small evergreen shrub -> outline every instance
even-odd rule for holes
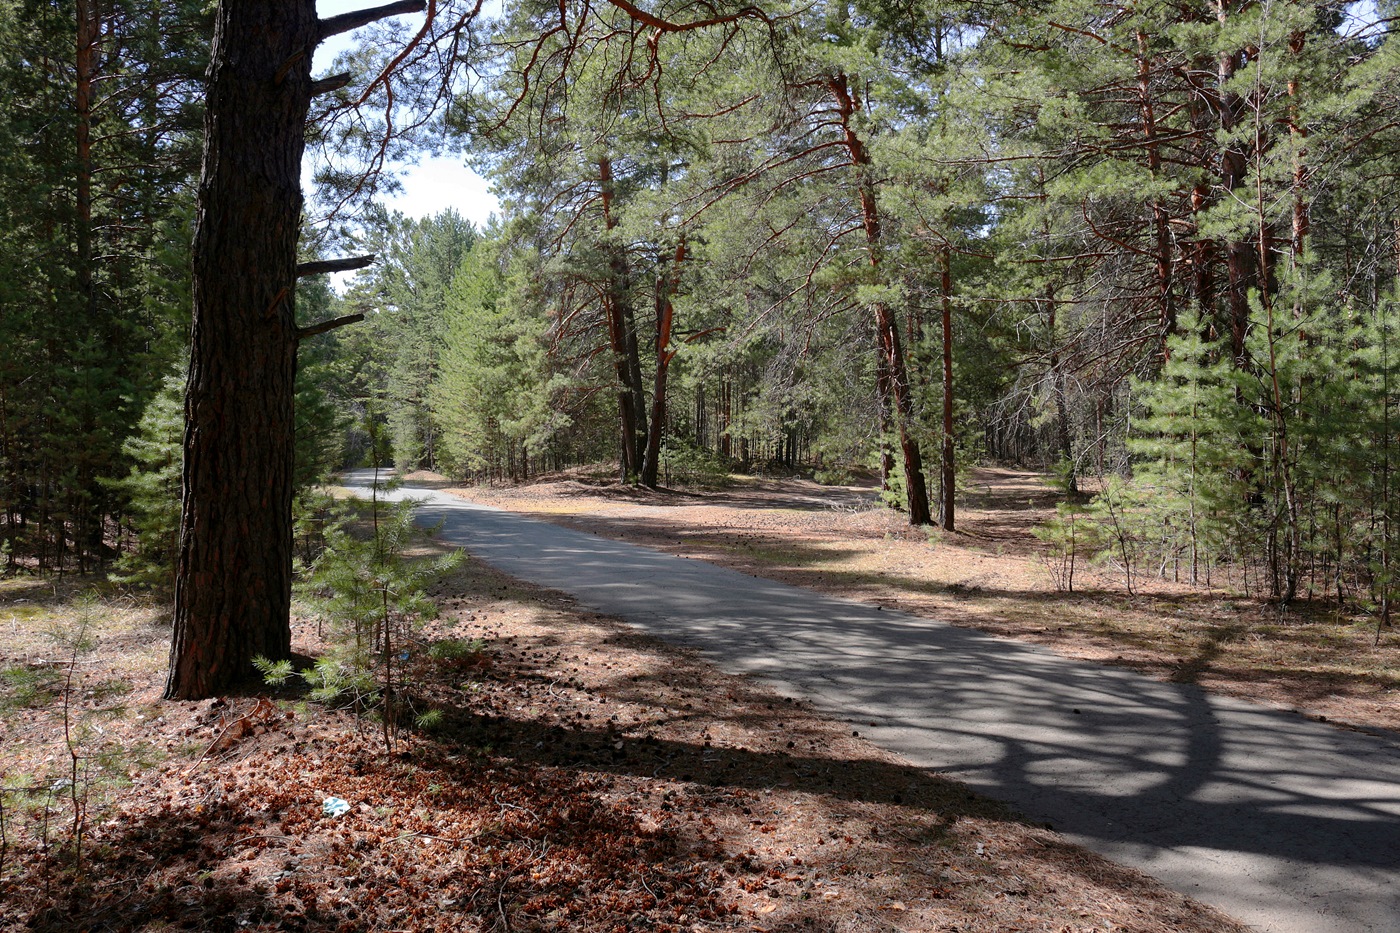
[[[1102,546],[1099,527],[1083,507],[1070,503],[1062,503],[1057,506],[1057,515],[1032,531],[1048,547],[1042,558],[1058,591],[1073,593],[1075,572],[1084,560],[1095,558]]]
[[[474,662],[480,659],[486,648],[486,641],[480,638],[470,639],[457,639],[453,638],[436,641],[429,645],[427,651],[428,655],[436,660],[447,662]]]
[[[720,488],[729,484],[730,466],[726,460],[718,454],[700,447],[685,438],[668,438],[662,445],[660,462],[662,469],[663,484],[706,488]]]
[[[64,752],[35,765],[35,771],[0,773],[0,873],[14,836],[23,833],[33,840],[41,857],[55,859],[76,878],[82,878],[89,828],[106,812],[113,790],[128,783],[127,773],[135,766],[149,766],[157,757],[144,743],[134,747],[114,742],[101,728],[102,722],[124,714],[124,707],[107,701],[125,693],[109,680],[89,682],[81,661],[98,646],[93,631],[100,603],[91,595],[78,601],[74,618],[46,633],[60,659],[41,667],[10,667],[0,678],[0,710],[21,706],[48,708],[62,736]]]
[[[310,565],[299,589],[327,629],[333,647],[301,676],[311,688],[311,697],[319,702],[343,704],[379,718],[387,751],[395,749],[402,716],[411,712],[411,683],[408,676],[421,643],[416,633],[422,622],[436,616],[437,607],[426,591],[428,585],[460,564],[464,554],[457,551],[437,559],[411,560],[406,553],[425,533],[414,525],[412,502],[386,503],[376,487],[363,515],[370,525],[368,531],[345,518],[331,523],[322,530],[326,547]],[[269,683],[282,684],[295,673],[290,662],[254,661]]]
[[[108,481],[108,485],[125,498],[129,523],[135,538],[118,559],[113,580],[124,583],[173,587],[175,558],[177,553],[181,502],[184,375],[175,373],[165,379],[160,390],[144,410],[136,431],[123,445],[122,451],[134,464],[126,477]]]

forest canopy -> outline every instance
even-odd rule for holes
[[[732,470],[809,471],[823,481],[872,474],[913,523],[955,528],[959,470],[985,459],[1053,469],[1125,571],[1231,584],[1283,600],[1324,595],[1388,610],[1394,586],[1397,413],[1394,325],[1400,291],[1400,60],[1394,0],[1358,3],[1275,0],[964,2],[767,4],[506,2],[496,12],[450,2],[364,28],[328,72],[312,75],[300,263],[371,253],[376,259],[336,291],[319,275],[296,284],[296,487],[306,489],[333,469],[374,460],[476,480],[522,480],[547,470],[608,461],[620,481],[651,486],[710,482]],[[7,565],[62,571],[105,567],[146,580],[168,580],[178,546],[180,412],[192,308],[191,261],[213,20],[205,4],[146,0],[0,0],[0,388],[0,545]],[[395,163],[427,150],[454,153],[493,181],[502,211],[482,229],[451,211],[412,219],[383,206]]]

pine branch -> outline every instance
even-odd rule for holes
[[[687,22],[674,22],[663,18],[642,9],[628,0],[607,0],[611,4],[624,12],[635,21],[661,32],[679,33],[703,29],[719,25],[733,24],[744,18],[754,18],[771,25],[771,20],[760,8],[750,6],[726,15],[720,15],[709,18]]]
[[[311,96],[315,97],[336,91],[348,85],[352,80],[352,74],[347,72],[331,75],[313,81],[311,88]]]
[[[296,277],[300,278],[329,273],[354,271],[368,267],[377,261],[377,255],[370,255],[304,262],[296,266]]]
[[[357,313],[321,322],[317,324],[297,328],[295,337],[298,341],[319,335],[338,328],[363,321],[366,316],[362,313]]]
[[[424,0],[400,0],[396,2],[373,8],[342,14],[320,21],[317,39],[317,44],[332,36],[351,31],[365,25],[390,17],[410,13],[422,12],[426,7]]]

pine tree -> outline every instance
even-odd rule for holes
[[[178,545],[181,483],[181,445],[183,434],[183,394],[185,377],[182,373],[167,377],[160,392],[147,404],[135,433],[124,441],[123,453],[133,465],[127,476],[110,482],[127,503],[127,521],[134,535],[134,542],[126,548],[116,564],[117,579],[123,582],[173,587],[175,558]]]
[[[445,309],[453,278],[478,236],[473,226],[459,214],[452,210],[416,222],[396,215],[391,222],[392,236],[384,263],[376,270],[386,302],[382,319],[392,353],[385,389],[386,410],[396,464],[400,470],[438,466],[437,438],[428,398],[444,337]]]
[[[1232,554],[1251,553],[1254,543],[1247,515],[1249,492],[1247,479],[1255,467],[1246,444],[1264,433],[1258,415],[1238,403],[1239,384],[1228,347],[1207,338],[1205,325],[1197,313],[1186,313],[1176,334],[1168,340],[1169,358],[1157,379],[1134,385],[1135,402],[1142,411],[1129,446],[1138,459],[1133,475],[1140,494],[1147,496],[1161,532],[1156,544],[1161,565],[1173,567],[1173,576],[1195,583],[1209,580],[1212,565]]]
[[[441,441],[441,459],[453,475],[520,479],[530,474],[531,461],[545,448],[561,417],[551,414],[551,394],[544,339],[545,321],[521,301],[513,300],[499,267],[500,255],[495,242],[478,240],[460,267],[446,299],[445,336],[438,371],[427,395]]]

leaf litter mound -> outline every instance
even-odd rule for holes
[[[147,619],[115,627],[81,675],[82,683],[130,682],[133,690],[115,702],[100,691],[79,692],[75,714],[104,707],[102,742],[151,747],[162,762],[111,766],[126,786],[93,789],[80,872],[62,846],[71,814],[57,798],[48,810],[50,844],[42,845],[34,792],[26,814],[10,796],[9,839],[0,885],[0,930],[556,931],[1114,931],[1222,933],[1243,928],[1137,872],[1114,865],[864,741],[858,723],[836,722],[750,681],[721,674],[695,657],[470,562],[439,586],[444,612],[423,637],[483,640],[484,649],[468,658],[416,661],[414,706],[439,712],[435,728],[409,736],[388,755],[374,725],[284,694],[271,703],[264,691],[202,703],[159,702],[162,632]],[[34,789],[66,750],[52,696],[47,703],[7,707],[0,763],[10,784]],[[34,640],[17,636],[3,652],[7,669],[39,660]],[[298,649],[314,655],[321,646],[310,622],[297,624]],[[347,813],[327,816],[322,805],[332,795],[349,802]]]

